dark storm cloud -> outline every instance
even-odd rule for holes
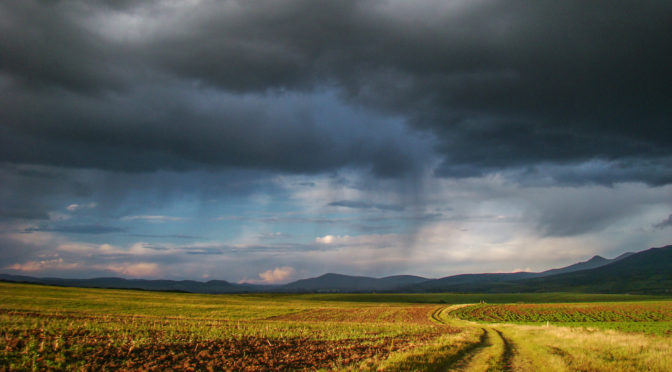
[[[54,167],[28,165],[16,166],[0,164],[0,220],[34,220],[35,225],[52,227],[58,224],[113,225],[123,217],[145,215],[154,208],[168,204],[177,198],[187,198],[198,201],[203,210],[234,199],[243,200],[256,193],[267,193],[281,197],[283,192],[273,182],[274,174],[241,170],[217,172],[198,171],[181,173],[169,172],[136,173],[103,171],[87,169],[65,169]],[[162,237],[181,239],[198,238],[189,233],[180,238],[174,230]],[[139,228],[130,228],[131,233],[143,233]],[[78,208],[67,208],[78,204]]]
[[[200,167],[235,167],[256,168],[295,172],[314,172],[350,165],[372,167],[375,173],[382,175],[394,175],[413,166],[420,149],[415,140],[399,138],[401,129],[388,125],[378,135],[372,136],[365,130],[385,125],[380,119],[365,113],[359,116],[350,110],[334,107],[324,97],[293,95],[266,97],[235,96],[209,90],[200,90],[188,96],[183,93],[184,86],[180,84],[143,88],[119,99],[92,97],[83,98],[75,93],[16,91],[0,104],[8,126],[2,130],[0,157],[13,162],[26,162],[127,171],[152,171],[157,169],[188,170]],[[330,117],[319,117],[317,110],[325,111]]]
[[[671,90],[672,82],[669,67],[672,57],[666,35],[672,34],[672,6],[665,2],[551,2],[448,2],[443,6],[434,3],[413,7],[400,3],[299,1],[287,3],[246,3],[234,9],[222,8],[191,20],[207,25],[185,38],[173,35],[162,40],[167,45],[182,45],[190,51],[182,55],[180,48],[162,48],[157,57],[175,72],[229,89],[249,91],[272,88],[301,89],[327,80],[343,88],[350,99],[410,117],[418,126],[430,129],[442,141],[439,150],[447,158],[437,173],[448,176],[479,175],[490,170],[541,162],[575,163],[595,158],[616,159],[633,162],[652,157],[669,157]],[[216,32],[222,36],[209,45],[192,42]],[[232,68],[221,69],[207,61],[224,61]],[[621,177],[616,165],[613,179]],[[637,178],[649,181],[646,173]]]
[[[0,208],[0,218],[19,219],[36,219],[41,220],[48,219],[49,217],[46,211],[39,207],[34,209],[26,208]]]
[[[654,225],[653,227],[657,229],[663,229],[667,228],[672,227],[672,215],[669,215],[667,219],[664,220],[659,223]]]
[[[62,197],[66,195],[74,197],[78,189],[73,181],[67,178],[63,172],[56,170],[49,170],[37,167],[14,166],[0,163],[0,219],[11,219],[44,220],[49,219],[49,211],[59,210],[65,207]]]
[[[668,40],[672,30],[672,3],[664,1],[535,1],[489,1],[405,2],[296,0],[204,2],[186,11],[192,5],[163,2],[6,2],[0,5],[0,139],[0,160],[119,170],[191,169],[203,166],[261,168],[285,172],[315,172],[349,166],[371,168],[377,175],[394,176],[425,165],[430,158],[425,142],[409,139],[408,133],[381,124],[385,121],[368,110],[399,118],[433,135],[442,161],[435,174],[450,177],[477,176],[504,169],[547,165],[578,165],[598,158],[610,164],[598,179],[569,172],[568,183],[643,181],[658,185],[671,182],[672,134],[672,56]],[[650,162],[667,164],[660,173],[633,171]],[[349,115],[334,107],[345,102],[363,110]],[[326,88],[339,92],[338,97],[313,98]]]
[[[91,32],[83,22],[88,18],[105,11],[105,9],[96,7],[97,3],[75,2],[68,4],[58,1],[29,1],[17,3],[5,3],[1,5],[0,24],[0,48],[2,55],[0,62],[0,70],[5,76],[37,89],[44,89],[56,87],[91,93],[109,89],[120,89],[123,85],[121,73],[126,66],[118,56],[124,53],[122,44],[113,45],[101,35]]]

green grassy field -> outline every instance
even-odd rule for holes
[[[562,326],[608,329],[613,329],[628,332],[640,332],[653,334],[672,335],[672,301],[643,301],[641,302],[623,302],[532,304],[480,304],[462,308],[453,312],[453,315],[462,319],[484,322],[503,322],[519,324],[540,325],[552,324]]]
[[[672,301],[651,296],[566,294],[335,294],[281,295],[273,294],[215,295],[54,287],[20,284],[0,283],[0,369],[11,370],[139,370],[285,370],[289,369],[414,370],[454,369],[459,370],[558,370],[668,370],[672,362]]]

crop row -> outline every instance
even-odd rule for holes
[[[403,351],[431,342],[438,337],[459,330],[429,322],[426,314],[436,306],[423,305],[338,303],[326,301],[309,301],[279,296],[211,296],[61,288],[0,284],[0,370],[175,370],[272,370],[337,369],[387,357],[390,353]]]
[[[494,322],[633,322],[657,322],[672,321],[672,301],[659,301],[657,302],[635,302],[601,303],[546,304],[510,304],[500,305],[480,304],[462,308],[454,312],[459,318],[470,320]]]
[[[169,369],[202,370],[277,370],[312,368],[336,368],[376,356],[380,357],[393,352],[407,349],[419,342],[427,341],[427,337],[372,338],[368,340],[349,340],[329,341],[306,338],[294,338],[271,341],[261,337],[245,337],[234,339],[225,339],[194,341],[176,339],[169,342],[157,340],[138,345],[133,338],[122,340],[109,335],[81,332],[75,332],[56,335],[43,333],[38,330],[27,332],[15,332],[11,330],[0,331],[0,369],[19,370],[77,369],[92,370],[119,369],[165,370]]]

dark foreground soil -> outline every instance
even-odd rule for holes
[[[255,337],[235,339],[172,343],[151,343],[137,346],[130,340],[119,346],[102,336],[81,332],[60,335],[34,334],[19,334],[10,330],[0,332],[4,340],[5,349],[0,351],[0,370],[10,370],[10,363],[20,361],[28,355],[30,350],[37,350],[38,357],[28,362],[34,370],[83,370],[88,371],[121,370],[165,371],[172,370],[197,371],[216,371],[221,370],[254,371],[309,370],[324,368],[342,368],[372,357],[383,358],[391,352],[405,350],[428,342],[438,334],[429,334],[411,338],[388,338],[352,339],[333,341],[298,338],[277,340]],[[28,364],[23,359],[22,366]],[[444,328],[441,333],[448,331]]]

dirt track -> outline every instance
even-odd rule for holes
[[[445,366],[447,370],[464,371],[513,371],[513,360],[516,353],[516,346],[510,338],[506,336],[501,330],[490,326],[479,325],[482,333],[479,341],[468,346],[452,360],[450,364]],[[440,308],[431,313],[430,318],[438,322],[451,325],[455,322],[451,320],[448,314],[461,306],[449,306],[451,307]]]

